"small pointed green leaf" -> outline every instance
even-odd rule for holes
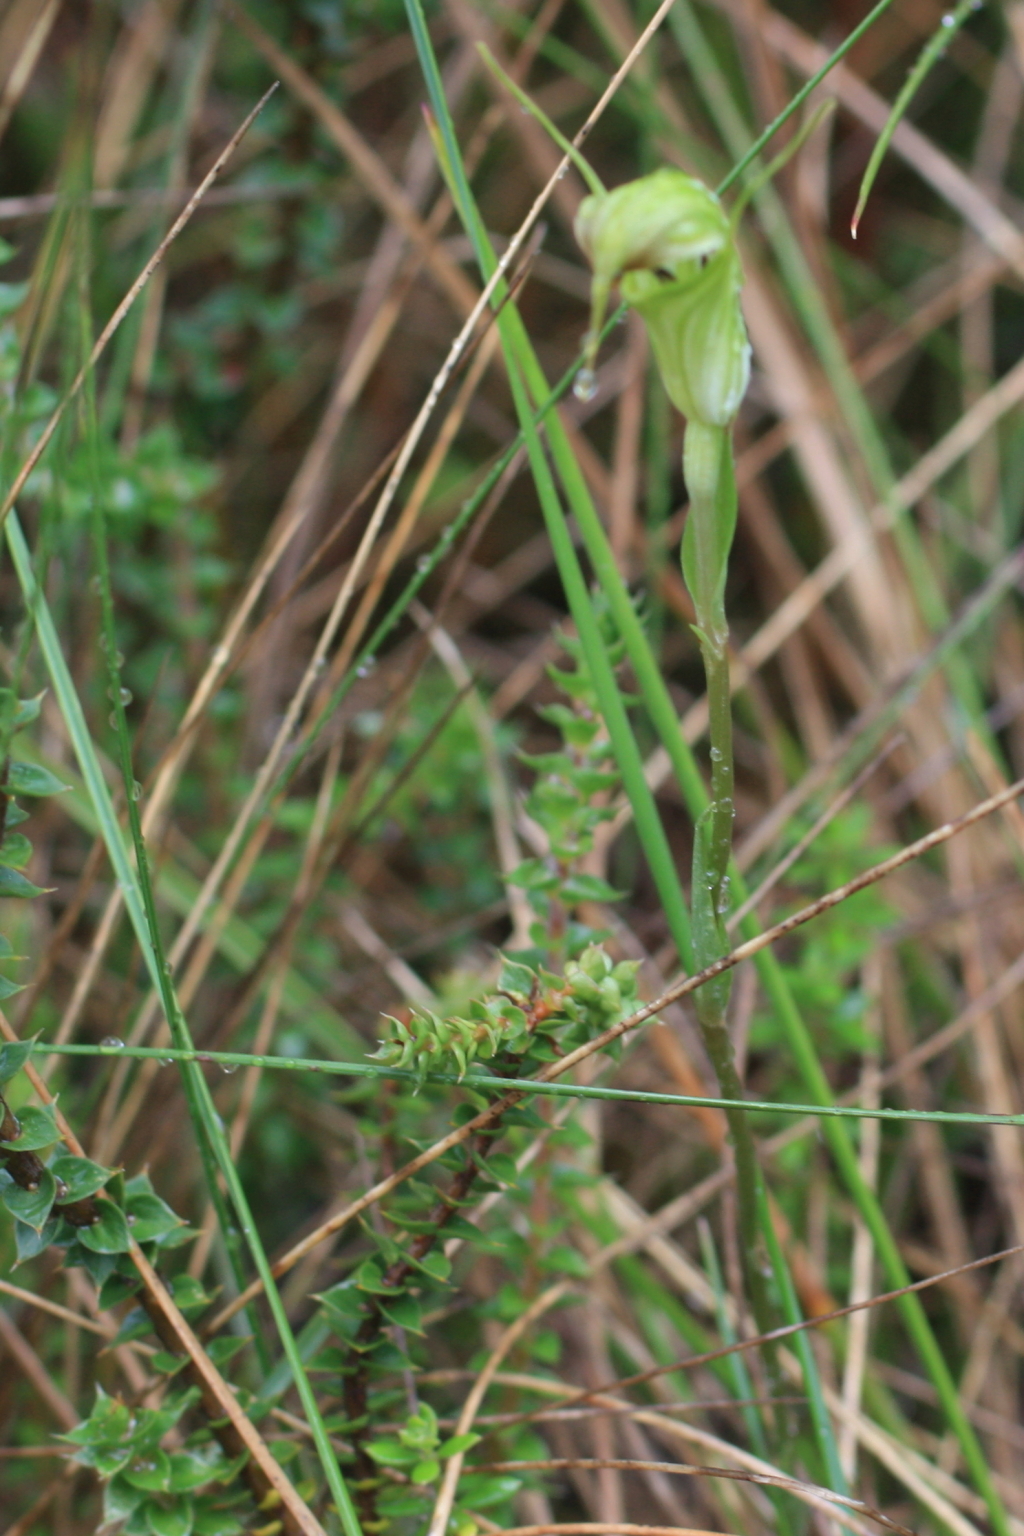
[[[133,1486],[149,1492],[164,1492],[170,1487],[171,1465],[168,1454],[158,1448],[125,1469],[124,1478]]]
[[[574,904],[586,901],[602,903],[610,903],[622,900],[626,893],[615,889],[606,881],[597,876],[581,872],[573,872],[560,887],[559,894],[564,903]]]
[[[15,1222],[16,1256],[18,1264],[37,1256],[52,1242],[57,1233],[59,1222],[56,1217],[51,1217],[39,1232],[32,1227],[19,1221]]]
[[[0,1087],[12,1079],[22,1069],[32,1052],[34,1041],[17,1041],[5,1043],[0,1049]]]
[[[33,850],[32,845],[25,835],[14,832],[8,832],[5,836],[0,847],[0,860],[4,865],[18,869],[24,868],[31,858]]]
[[[191,1319],[209,1305],[212,1298],[204,1289],[202,1285],[195,1277],[183,1273],[174,1277],[170,1287],[174,1302],[187,1318]]]
[[[45,893],[45,889],[37,886],[16,870],[0,864],[0,897],[4,897],[20,899],[29,899]]]
[[[46,1224],[53,1204],[56,1188],[54,1177],[48,1169],[42,1169],[37,1187],[33,1189],[25,1189],[12,1181],[0,1188],[0,1199],[10,1213],[39,1233]]]
[[[129,1194],[126,1203],[127,1221],[137,1242],[142,1243],[157,1240],[185,1224],[182,1219],[164,1201],[153,1193]]]
[[[186,1497],[178,1500],[171,1506],[166,1507],[154,1501],[148,1501],[143,1509],[151,1536],[192,1536],[194,1515],[192,1500]]]
[[[9,765],[6,787],[8,793],[19,795],[42,797],[66,792],[70,787],[49,770],[36,764],[12,761]]]
[[[209,1446],[197,1451],[170,1453],[170,1488],[172,1492],[189,1492],[225,1475],[229,1471],[231,1464],[217,1446]]]
[[[56,1124],[54,1104],[49,1104],[42,1107],[28,1106],[20,1110],[16,1117],[19,1127],[19,1135],[13,1140],[0,1143],[0,1149],[20,1152],[35,1151],[50,1145],[59,1140],[59,1132]]]
[[[66,1186],[67,1192],[60,1196],[63,1203],[84,1199],[98,1192],[110,1179],[112,1171],[87,1158],[70,1155],[59,1155],[50,1165],[53,1175]]]
[[[79,1242],[88,1249],[101,1254],[114,1254],[126,1251],[131,1247],[131,1237],[123,1212],[112,1201],[104,1199],[98,1202],[99,1218],[93,1225],[79,1229],[77,1234]]]
[[[463,1434],[452,1437],[441,1444],[438,1449],[437,1454],[439,1458],[445,1459],[470,1449],[481,1441],[482,1437],[478,1433],[468,1432]]]

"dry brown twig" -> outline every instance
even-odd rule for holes
[[[240,1405],[235,1394],[213,1362],[138,1244],[132,1239],[128,1253],[142,1283],[144,1305],[164,1346],[188,1358],[187,1373],[200,1389],[205,1409],[212,1420],[227,1420],[227,1429],[232,1433],[230,1455],[245,1449],[250,1457],[245,1473],[259,1500],[272,1493],[280,1500],[281,1510],[293,1531],[304,1536],[326,1536],[321,1525],[295,1488]],[[24,1069],[41,1103],[53,1105],[58,1128],[69,1150],[78,1158],[87,1155],[45,1084],[29,1060]],[[9,1042],[18,1039],[5,1016],[0,1011],[0,1031]],[[79,1419],[72,1409],[70,1429]]]
[[[538,1082],[551,1082],[713,978],[727,972],[800,927],[975,824],[1024,794],[1024,779],[975,806],[971,812],[939,828],[743,944],[703,970],[673,985],[661,996],[548,1067],[536,1077]],[[321,1242],[337,1232],[400,1185],[511,1108],[524,1094],[525,1089],[507,1094],[376,1185],[316,1229],[275,1262],[271,1271],[277,1279]],[[262,1281],[256,1280],[214,1317],[205,1330],[207,1336],[222,1327],[226,1321],[262,1291]]]

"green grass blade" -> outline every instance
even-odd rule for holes
[[[719,1096],[698,1096],[511,1077],[474,1073],[416,1072],[372,1062],[270,1055],[231,1051],[184,1050],[171,1046],[149,1047],[76,1043],[55,1046],[40,1040],[33,1047],[35,1054],[189,1061],[216,1064],[232,1068],[256,1066],[260,1068],[451,1085],[500,1094],[510,1089],[547,1096],[681,1107],[740,1108],[751,1113],[830,1119],[871,1119],[896,1123],[926,1122],[944,1125],[1024,1127],[1024,1114],[989,1114],[984,1112],[904,1109],[750,1099],[735,1100]]]
[[[133,867],[74,685],[68,670],[48,606],[33,574],[31,558],[16,512],[12,509],[5,525],[7,540],[29,614],[35,623],[44,659],[130,918],[151,979],[163,1002],[175,1047],[187,1054],[182,1059],[182,1080],[200,1126],[200,1148],[205,1140],[224,1180],[242,1234],[264,1287],[282,1346],[295,1375],[296,1384],[346,1536],[361,1536],[360,1525],[343,1479],[277,1287],[185,1021],[178,1006],[169,971],[165,968],[147,859],[138,826],[137,809],[129,794],[129,807],[135,809],[139,869]]]
[[[670,756],[694,820],[708,801],[692,752],[682,736],[671,700],[638,620],[631,623],[624,609],[632,607],[579,469],[555,413],[547,426],[552,453],[595,571],[620,626],[645,704]],[[1008,1536],[1006,1517],[973,1429],[959,1403],[955,1385],[917,1296],[911,1295],[900,1300],[905,1324],[927,1369],[999,1536]],[[862,1178],[853,1145],[839,1119],[827,1118],[823,1127],[842,1177],[874,1239],[889,1282],[894,1289],[908,1283],[907,1275],[881,1206]],[[828,1106],[833,1098],[817,1053],[774,954],[766,950],[756,958],[759,971],[811,1100]],[[431,45],[417,0],[405,1],[455,181],[456,202],[461,204],[482,266],[494,261],[483,233],[474,234],[473,202],[462,168]],[[835,1443],[829,1423],[818,1425],[827,1442]],[[743,900],[743,884],[734,873],[736,896]],[[533,353],[523,332],[519,352]],[[757,932],[756,922],[748,920],[743,931]]]
[[[693,966],[690,921],[678,876],[653,796],[643,774],[642,760],[604,650],[552,477],[532,424],[531,400],[522,398],[522,376],[526,379],[534,406],[548,394],[548,385],[515,305],[509,305],[499,315],[508,373],[557,565],[597,691],[641,841],[662,901],[669,929],[686,964]],[[552,455],[599,582],[610,603],[646,700],[649,690],[661,713],[667,707],[674,735],[679,736],[674,709],[620,575],[578,463],[556,411],[546,425]],[[459,149],[419,1],[406,0],[440,135],[454,199],[473,242],[484,278],[494,270],[496,260],[462,167]],[[845,1487],[828,1416],[815,1418],[824,1463],[838,1472],[837,1492]],[[694,797],[707,798],[695,762],[676,752]],[[747,1156],[755,1182],[761,1182],[752,1145]],[[809,1368],[816,1378],[814,1357],[808,1354]]]
[[[862,215],[882,161],[898,125],[905,114],[911,100],[956,33],[978,8],[978,0],[960,0],[953,11],[943,14],[939,27],[926,44],[898,94],[886,123],[875,145],[863,176],[850,226],[851,235],[855,240]]]
[[[689,918],[679,877],[652,794],[644,776],[642,756],[602,642],[584,578],[552,476],[534,422],[534,414],[550,394],[515,306],[509,303],[500,309],[497,319],[516,408],[545,521],[568,603],[597,692],[614,753],[633,811],[639,837],[659,893],[673,938],[683,957],[692,958]],[[417,0],[406,0],[409,18],[444,147],[442,162],[452,181],[451,190],[486,279],[498,265],[468,185],[423,15]],[[549,441],[560,428],[556,411],[548,419]],[[504,291],[499,289],[495,298],[500,302]]]
[[[702,1217],[698,1230],[704,1266],[715,1294],[717,1327],[724,1343],[733,1345],[738,1337],[730,1317],[726,1302],[726,1292],[711,1229]],[[727,1357],[731,1389],[738,1400],[753,1399],[756,1395],[746,1363],[740,1353]],[[769,1451],[761,1415],[750,1402],[741,1411],[752,1447],[761,1459],[768,1459]]]

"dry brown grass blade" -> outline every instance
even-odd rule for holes
[[[746,275],[743,307],[755,353],[761,365],[774,409],[790,428],[790,443],[806,487],[834,550],[857,549],[857,559],[844,564],[843,574],[868,648],[880,664],[905,652],[907,620],[903,613],[904,597],[895,590],[877,547],[875,527],[844,463],[823,410],[822,387],[795,341],[781,309],[755,264],[745,257]]]
[[[613,1523],[605,1522],[582,1521],[578,1522],[554,1522],[503,1528],[504,1536],[617,1536],[665,1536],[719,1536],[718,1532],[712,1533],[699,1528],[670,1525],[666,1526],[640,1524],[618,1521]]]
[[[456,1436],[468,1433],[487,1392],[505,1357],[537,1319],[556,1305],[570,1290],[570,1282],[560,1282],[547,1288],[531,1302],[521,1315],[504,1330],[498,1342],[492,1349],[460,1411],[456,1425]],[[460,1451],[448,1458],[430,1519],[427,1536],[444,1536],[455,1499],[465,1453]]]
[[[0,1306],[0,1349],[6,1350],[41,1401],[45,1403],[64,1431],[72,1430],[79,1422],[79,1413],[54,1381],[50,1373],[36,1351],[12,1321],[4,1308]]]
[[[827,1406],[844,1427],[848,1426],[864,1448],[955,1536],[980,1536],[979,1528],[961,1513],[956,1503],[964,1503],[963,1493],[972,1507],[972,1513],[984,1520],[984,1505],[951,1478],[941,1478],[932,1464],[914,1452],[912,1447],[900,1444],[863,1414],[851,1411],[831,1389],[826,1387],[824,1393]],[[940,1481],[946,1485],[942,1488],[936,1486]]]
[[[410,492],[350,623],[330,667],[321,695],[325,700],[348,669],[386,583],[403,553],[416,522],[428,498],[447,455],[464,422],[466,412],[494,355],[499,340],[497,330],[491,325],[481,342],[457,394]]]
[[[168,268],[161,263],[152,276],[143,299],[120,435],[121,451],[130,456],[137,446],[142,429],[147,394],[156,357],[168,283]],[[166,187],[171,196],[181,193],[187,184],[190,142],[203,107],[214,63],[219,24],[215,15],[210,15],[200,26],[199,57],[190,68],[184,100],[181,105],[182,121],[178,131],[178,142],[167,172]]]
[[[497,1473],[527,1471],[612,1468],[625,1471],[657,1471],[665,1475],[724,1478],[764,1486],[778,1487],[798,1496],[811,1493],[819,1499],[855,1512],[902,1536],[916,1536],[910,1529],[860,1500],[851,1499],[782,1475],[709,1466],[686,1465],[676,1462],[655,1462],[620,1459],[570,1458],[553,1458],[545,1461],[498,1461],[481,1464],[481,1470]],[[602,1529],[615,1529],[603,1525]],[[642,1532],[646,1527],[636,1527]]]
[[[26,1290],[8,1281],[0,1279],[0,1291],[25,1304],[43,1310],[69,1324],[97,1334],[106,1339],[111,1337],[114,1330],[52,1301],[47,1297]]]
[[[45,0],[40,7],[39,0],[16,0],[5,16],[0,31],[0,70],[4,75],[0,96],[0,140],[5,133],[11,118],[34,71],[59,11],[61,0]]]
[[[281,1511],[303,1536],[327,1536],[319,1521],[301,1498],[250,1420],[240,1406],[234,1393],[210,1359],[208,1354],[177,1307],[162,1281],[138,1246],[133,1243],[130,1256],[143,1282],[150,1315],[162,1337],[177,1346],[177,1351],[188,1357],[194,1378],[203,1393],[204,1405],[212,1418],[225,1417],[265,1482],[264,1496],[271,1490],[279,1497]],[[166,1331],[159,1328],[160,1319],[166,1326]]]
[[[713,964],[669,988],[665,993],[622,1021],[538,1073],[537,1082],[554,1081],[673,1003],[814,919],[984,819],[1024,793],[1024,779],[975,806],[969,813],[935,830],[743,944]],[[321,1242],[338,1231],[401,1184],[491,1122],[519,1100],[521,1093],[512,1091],[377,1184],[315,1230],[273,1264],[272,1273],[278,1278]],[[214,1332],[262,1290],[262,1282],[255,1281],[212,1320],[205,1332]]]
[[[107,68],[98,120],[96,125],[93,176],[96,189],[105,191],[116,186],[130,154],[133,133],[145,108],[148,95],[176,23],[182,0],[146,0],[121,32]]]
[[[782,1341],[798,1333],[810,1330],[877,1307],[910,1294],[950,1281],[1024,1252],[1024,1246],[1016,1246],[925,1278],[893,1291],[878,1294],[818,1316],[780,1327],[767,1334],[751,1336],[703,1353],[681,1357],[668,1364],[659,1365],[607,1382],[596,1388],[563,1388],[558,1406],[564,1408],[600,1399],[603,1395],[654,1382],[671,1373],[695,1370],[731,1355],[761,1348],[765,1343]],[[533,1413],[526,1411],[511,1418],[508,1422],[527,1423],[532,1421]],[[602,1259],[609,1253],[622,1251],[618,1244],[613,1244],[601,1254]],[[694,1277],[707,1285],[699,1271],[694,1270]]]

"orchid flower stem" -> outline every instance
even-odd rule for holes
[[[695,831],[692,895],[695,964],[703,968],[728,951],[728,937],[724,926],[734,815],[734,777],[731,698],[727,649],[728,630],[724,604],[724,578],[732,539],[735,497],[730,430],[689,420],[684,441],[684,470],[690,499],[683,567],[697,616],[696,628],[705,668],[709,709],[711,802]],[[772,1270],[760,1224],[761,1177],[748,1115],[735,1108],[727,1114],[735,1159],[741,1248],[745,1258],[747,1288],[758,1327],[766,1333],[778,1324],[767,1280]],[[726,1021],[728,987],[703,986],[694,996],[705,1045],[723,1096],[739,1101],[744,1097]],[[773,1379],[778,1375],[775,1355],[766,1351],[766,1365]]]

